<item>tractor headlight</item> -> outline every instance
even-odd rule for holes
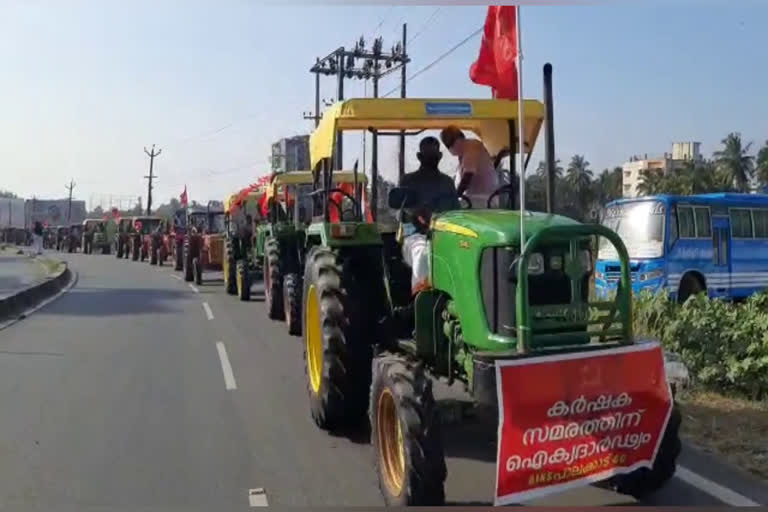
[[[592,265],[592,261],[591,252],[585,249],[580,252],[580,258],[582,267],[589,273],[593,271]]]
[[[539,275],[544,273],[544,259],[542,254],[538,253],[533,253],[529,259],[528,264],[528,275]]]
[[[550,258],[549,265],[550,269],[554,271],[558,271],[562,270],[563,266],[563,260],[562,256],[551,256]]]

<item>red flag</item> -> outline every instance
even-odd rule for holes
[[[517,6],[489,6],[484,28],[484,34],[478,58],[470,68],[470,79],[475,83],[492,87],[493,98],[502,98],[514,100],[518,100],[517,79],[517,64],[516,60],[518,55],[517,34]]]
[[[184,190],[180,196],[180,201],[181,203],[185,208],[188,204],[188,200],[187,189],[186,184]]]

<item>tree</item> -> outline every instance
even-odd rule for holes
[[[749,192],[750,188],[750,182],[752,178],[754,163],[754,156],[747,155],[752,143],[743,146],[740,133],[732,132],[726,138],[722,140],[723,149],[715,152],[714,157],[719,168],[727,172],[730,176],[732,182],[740,192]]]
[[[101,219],[104,215],[104,211],[101,205],[97,205],[89,214],[88,217],[91,218],[97,218]]]
[[[589,163],[583,155],[574,155],[569,164],[566,173],[565,180],[571,191],[574,195],[572,202],[578,209],[580,213],[579,217],[583,219],[588,213],[589,206],[592,202],[592,193],[591,186],[593,174],[589,167]]]
[[[647,169],[640,172],[640,180],[637,186],[637,192],[639,196],[654,195],[661,193],[664,183],[664,174],[662,170],[656,169]]]
[[[4,198],[17,199],[18,195],[8,190],[0,189],[0,198]]]
[[[757,180],[761,188],[768,187],[768,142],[767,140],[760,150],[757,155],[756,162],[756,174]]]
[[[593,189],[592,196],[596,199],[600,207],[611,201],[622,197],[622,181],[623,169],[620,167],[615,167],[613,170],[605,169],[593,183]]]

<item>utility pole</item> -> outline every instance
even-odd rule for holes
[[[399,150],[398,185],[405,174],[405,132],[401,130],[399,137]],[[401,70],[401,98],[406,98],[406,68],[407,60],[402,63]],[[403,24],[402,31],[402,51],[404,55],[407,55],[406,45],[407,43],[407,24]]]
[[[71,221],[71,211],[72,199],[73,189],[76,185],[73,180],[71,180],[69,185],[65,185],[65,188],[67,188],[69,192],[68,203],[68,209],[67,220],[69,224]]]
[[[148,151],[146,147],[144,149],[145,153],[150,157],[149,175],[143,178],[148,179],[148,194],[146,214],[151,215],[152,198],[153,180],[158,177],[153,175],[153,164],[154,158],[160,155],[162,151],[161,149],[155,150],[155,146],[153,143],[152,147],[152,151]]]
[[[379,81],[385,76],[400,70],[402,75],[401,96],[405,98],[405,65],[411,61],[405,51],[407,28],[403,25],[403,40],[392,47],[390,52],[383,51],[383,41],[381,37],[374,39],[371,50],[366,48],[366,41],[363,36],[355,43],[354,48],[350,50],[340,47],[325,57],[318,59],[309,71],[315,74],[315,116],[304,113],[304,119],[314,119],[316,127],[321,117],[319,113],[320,75],[337,76],[337,101],[344,101],[344,79],[373,80],[373,98],[378,97]],[[371,184],[378,180],[378,134],[373,132],[372,143]],[[343,163],[343,148],[341,132],[337,136],[335,168],[341,170]],[[404,174],[404,134],[401,134],[400,148],[400,175]],[[371,199],[373,217],[376,218],[376,207],[378,199],[373,193]],[[378,187],[372,187],[373,191]]]

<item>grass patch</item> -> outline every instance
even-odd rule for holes
[[[679,398],[683,416],[681,434],[687,441],[709,453],[713,453],[735,465],[743,468],[764,479],[768,479],[768,408],[768,402],[734,398],[711,392],[692,391],[682,394]]]
[[[43,273],[44,273],[44,277],[50,277],[55,275],[62,271],[64,267],[65,263],[61,261],[54,260],[43,258],[38,257],[35,261],[40,266]]]

